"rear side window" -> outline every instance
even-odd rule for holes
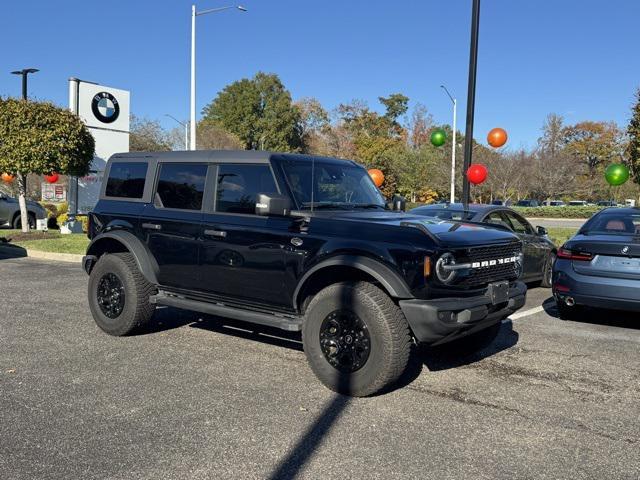
[[[143,195],[148,164],[144,162],[118,162],[112,164],[109,173],[106,186],[105,195],[108,197],[114,197],[140,199]]]
[[[260,193],[269,194],[279,193],[277,189],[271,170],[268,165],[220,165],[218,171],[216,212],[255,214],[256,195]]]
[[[161,163],[160,170],[155,201],[158,207],[191,210],[200,210],[202,206],[203,195],[207,171],[207,165],[203,164],[173,163]]]

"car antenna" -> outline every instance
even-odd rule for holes
[[[310,210],[313,215],[314,207],[314,182],[315,162],[315,157],[312,156],[312,162],[311,183],[311,206]]]

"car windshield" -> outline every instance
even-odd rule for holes
[[[438,209],[425,209],[418,212],[422,215],[425,215],[443,220],[465,221],[469,221],[475,216],[475,212],[460,210]]]
[[[597,215],[584,225],[580,233],[587,235],[601,234],[622,235],[640,235],[640,212],[636,213],[628,213],[612,211],[610,212],[603,212]]]
[[[359,208],[368,209],[386,209],[385,199],[373,182],[367,171],[358,165],[346,161],[300,160],[284,160],[282,164],[286,179],[290,187],[296,202],[301,209],[355,209]]]

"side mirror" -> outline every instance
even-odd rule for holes
[[[537,226],[536,228],[538,236],[545,236],[549,233],[548,232],[546,228],[541,226]]]
[[[406,209],[406,201],[404,197],[400,195],[395,195],[392,197],[391,204],[391,210],[396,211],[405,211]]]
[[[291,202],[288,196],[277,194],[261,194],[263,193],[257,195],[255,207],[255,214],[262,216],[285,216],[289,215],[291,208]]]

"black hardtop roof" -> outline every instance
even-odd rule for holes
[[[152,159],[160,161],[181,162],[220,162],[243,163],[269,163],[271,159],[312,161],[313,160],[327,162],[348,162],[352,164],[357,164],[354,161],[329,157],[325,157],[303,154],[285,153],[266,151],[244,150],[198,150],[194,151],[173,151],[151,152],[132,152],[116,153],[109,160],[139,160]]]

